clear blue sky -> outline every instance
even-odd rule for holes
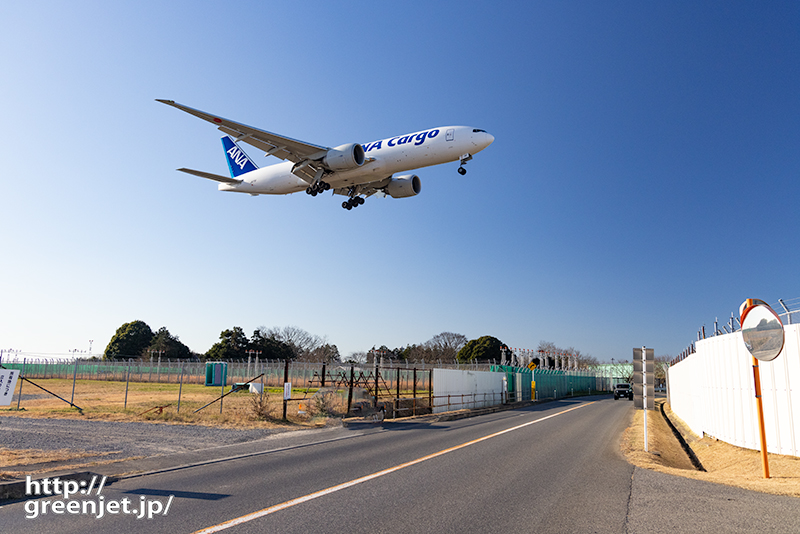
[[[294,325],[328,339],[345,355],[385,344],[390,347],[423,342],[442,331],[495,336],[512,347],[535,348],[542,339],[607,360],[630,358],[632,347],[644,345],[674,356],[693,341],[700,326],[727,319],[748,296],[771,302],[798,297],[800,166],[800,2],[636,2],[224,2],[5,2],[0,9],[0,102],[4,118],[0,138],[0,349],[63,353],[74,348],[101,353],[119,325],[139,318],[155,329],[165,326],[196,352],[206,352],[225,328]],[[259,197],[217,192],[215,183],[174,171],[183,166],[224,174],[226,168],[217,131],[209,124],[154,101],[165,98],[312,143],[330,146],[377,139],[445,124],[463,124],[486,129],[497,139],[458,175],[456,163],[421,170],[422,194],[408,199],[369,199],[363,207],[345,212],[338,197]],[[258,162],[269,163],[256,149],[245,147]]]

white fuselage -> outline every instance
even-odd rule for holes
[[[339,171],[325,175],[324,180],[334,188],[339,188],[379,181],[389,177],[396,173],[460,160],[464,155],[473,155],[487,147],[495,138],[484,131],[464,126],[448,126],[385,139],[362,145],[367,159],[363,165],[346,171]],[[288,194],[306,190],[309,184],[291,172],[294,164],[288,161],[255,170],[240,176],[244,180],[237,184],[220,183],[218,190],[241,192],[252,194]]]

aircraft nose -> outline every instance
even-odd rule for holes
[[[481,132],[479,138],[477,139],[482,149],[487,147],[492,144],[495,139],[493,135],[492,135],[487,132]]]

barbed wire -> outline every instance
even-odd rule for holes
[[[704,325],[698,330],[697,337],[698,341],[719,335],[723,335],[735,332],[741,330],[741,326],[739,318],[732,312],[730,318],[727,323],[720,326],[718,319],[715,319],[713,329],[706,333],[706,325]],[[800,297],[788,299],[780,299],[775,303],[770,305],[775,312],[781,317],[784,325],[791,324],[795,324],[793,314],[800,314]],[[671,361],[670,366],[681,361],[690,355],[696,353],[694,341],[682,352]]]

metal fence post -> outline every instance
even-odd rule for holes
[[[223,406],[224,388],[226,384],[227,380],[227,369],[225,369],[222,374],[223,374],[223,379],[221,382],[221,389],[220,408],[220,414],[222,414]],[[227,368],[227,364],[223,364],[226,366]]]
[[[20,405],[22,394],[22,387],[24,380],[19,380],[20,384],[20,386],[18,396],[18,402],[17,411],[21,410],[20,409]],[[20,374],[23,378],[25,376],[26,358],[23,358],[23,361],[22,370]]]
[[[78,365],[78,360],[76,357],[75,362],[73,378],[72,395],[70,403],[73,403],[74,401],[75,384],[76,380]]]
[[[375,394],[373,403],[373,407],[377,409],[378,399],[378,393],[379,382],[378,384],[379,376],[379,367],[376,363],[375,370],[375,381],[374,379]]]
[[[182,389],[184,370],[183,372],[183,365],[181,365],[181,374],[180,379],[179,394],[177,410],[178,414],[180,410],[181,399]]]
[[[349,383],[348,395],[347,408],[347,414],[349,414],[351,408],[353,392],[354,374],[354,367],[355,366],[351,365]]]
[[[284,377],[284,388],[286,387],[285,384],[289,382],[289,360],[287,359],[285,360]],[[283,420],[287,420],[287,416],[288,400],[286,399],[286,395],[284,392],[283,409]],[[291,386],[290,389],[291,392]]]
[[[429,407],[431,411],[431,415],[433,412],[433,369],[432,367],[429,371],[429,382],[428,386],[429,394]]]
[[[418,368],[414,367],[413,372],[413,410],[412,415],[416,416],[416,395],[417,391],[416,387],[417,383],[417,369]]]
[[[126,387],[125,392],[124,409],[127,409],[127,403],[128,391],[130,376],[130,358],[128,361],[128,365],[126,377]]]

